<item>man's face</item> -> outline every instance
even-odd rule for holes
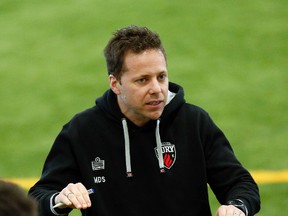
[[[110,87],[117,95],[118,103],[123,114],[136,125],[141,126],[148,122],[150,119],[157,120],[161,115],[167,100],[168,88],[168,75],[165,58],[163,54],[160,50],[151,49],[139,54],[129,52],[125,55],[124,62],[124,66],[125,70],[121,76],[121,80],[117,80],[114,76],[110,75]]]

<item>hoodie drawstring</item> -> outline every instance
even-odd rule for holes
[[[130,143],[128,129],[127,123],[125,118],[122,118],[122,124],[124,133],[125,149],[125,153],[126,169],[127,177],[132,177],[133,175],[131,170],[131,166],[130,151]]]
[[[125,118],[122,118],[122,123],[124,135],[125,147],[125,155],[126,169],[127,177],[133,177],[132,171],[131,168],[130,148],[130,144],[128,128],[127,123]],[[160,173],[164,173],[165,171],[163,158],[162,149],[162,145],[160,135],[159,124],[160,126],[160,121],[158,118],[155,133],[156,139],[158,159],[160,171]]]
[[[158,157],[160,172],[163,173],[165,172],[163,159],[162,148],[162,144],[160,136],[160,131],[159,127],[160,123],[160,121],[158,118],[157,123],[155,134],[156,138],[157,149]]]

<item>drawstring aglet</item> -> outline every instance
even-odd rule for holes
[[[125,177],[129,178],[133,177],[133,176],[132,172],[127,172],[126,174],[128,175]]]

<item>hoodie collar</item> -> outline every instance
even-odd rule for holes
[[[125,153],[126,171],[127,177],[133,177],[131,165],[130,149],[130,145],[129,132],[127,121],[129,122],[129,127],[138,127],[130,121],[125,118],[121,111],[117,102],[117,98],[112,90],[109,90],[104,93],[104,95],[96,100],[96,105],[107,114],[108,118],[119,123],[121,119],[123,131],[125,149]],[[182,88],[178,85],[173,83],[169,83],[169,89],[170,93],[168,95],[167,103],[161,116],[161,122],[169,121],[175,117],[173,113],[177,111],[180,106],[185,102],[184,97],[184,92]],[[165,173],[164,163],[163,159],[162,148],[162,144],[160,134],[160,118],[156,122],[155,130],[155,134],[157,153],[158,160],[160,173]],[[148,128],[147,129],[151,127],[155,121],[150,121],[140,129]]]

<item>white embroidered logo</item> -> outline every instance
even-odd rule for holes
[[[97,157],[96,156],[95,161],[91,161],[92,169],[93,171],[98,170],[103,170],[105,167],[105,161],[100,159],[101,158]]]

